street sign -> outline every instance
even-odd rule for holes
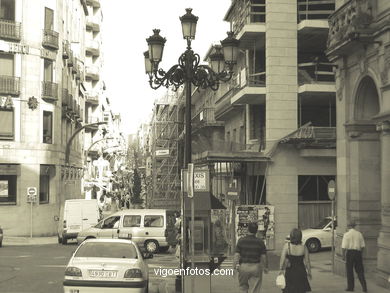
[[[170,152],[169,153],[169,149],[159,149],[161,150],[156,150],[156,157],[158,157],[169,156]]]
[[[187,179],[188,191],[188,196],[189,198],[193,198],[194,194],[194,164],[190,163],[188,165]]]
[[[32,203],[36,202],[37,200],[37,188],[35,187],[28,187],[27,190],[27,202]]]
[[[330,180],[328,184],[328,193],[329,199],[333,201],[335,199],[336,193],[336,187],[335,182],[334,180]]]

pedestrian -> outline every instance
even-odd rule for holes
[[[279,274],[285,273],[285,277],[286,287],[282,291],[285,293],[299,293],[310,292],[311,288],[309,283],[308,278],[311,279],[311,268],[309,254],[308,250],[306,246],[302,244],[302,233],[300,229],[294,228],[290,233],[290,241],[284,244],[281,255],[280,264],[280,270]]]
[[[268,274],[268,266],[266,252],[266,247],[262,239],[255,237],[259,226],[254,222],[250,222],[248,225],[248,235],[242,237],[238,240],[234,257],[233,267],[238,271],[239,288],[241,293],[245,293],[250,292],[255,293],[259,293],[261,288],[263,272]]]
[[[347,285],[346,291],[354,291],[354,274],[353,269],[355,269],[357,275],[362,287],[363,292],[367,292],[367,286],[364,274],[363,260],[362,257],[363,251],[365,247],[365,242],[362,233],[356,230],[355,229],[356,225],[355,221],[351,220],[348,224],[349,230],[343,235],[342,244],[343,260],[346,261]]]

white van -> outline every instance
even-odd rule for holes
[[[79,232],[92,226],[94,226],[99,222],[100,216],[99,212],[98,203],[96,199],[92,199],[88,200],[84,199],[75,199],[71,200],[66,200],[63,207],[61,207],[60,214],[58,229],[58,242],[63,244],[67,244],[67,239],[76,239]]]
[[[169,247],[168,236],[174,229],[174,225],[175,221],[174,212],[163,209],[130,209],[117,212],[105,218],[95,226],[80,232],[77,238],[79,244],[86,239],[93,238],[129,238],[141,247],[145,247],[146,251],[153,253],[160,251],[167,251]]]

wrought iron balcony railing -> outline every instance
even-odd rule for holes
[[[335,80],[335,76],[333,70],[334,63],[328,62],[322,62],[314,61],[312,62],[298,63],[298,81],[299,85],[317,83],[333,83]]]
[[[230,14],[227,18],[233,25],[233,31],[236,36],[242,29],[245,25],[250,24],[256,24],[260,23],[265,24],[265,18],[266,12],[265,8],[266,6],[264,0],[253,1],[249,0],[242,1],[234,1]]]
[[[58,32],[52,31],[54,30],[44,29],[43,32],[43,40],[42,44],[45,48],[46,47],[57,50],[59,47],[59,36]]]
[[[215,117],[215,108],[211,107],[203,107],[192,119],[192,123],[196,123],[194,124],[201,123],[214,123],[216,122]]]
[[[335,0],[298,0],[298,22],[305,20],[327,20],[331,14],[335,11]]]
[[[8,76],[0,75],[0,94],[7,95],[19,95],[20,93],[20,78],[18,77]]]
[[[99,95],[97,93],[91,92],[87,92],[86,97],[86,102],[93,105],[98,105],[99,103]]]
[[[58,85],[59,84],[48,81],[43,81],[42,84],[42,98],[51,101],[57,101],[58,99]]]
[[[69,42],[65,40],[64,42],[63,40],[63,54],[62,52],[63,59],[69,59],[72,54],[71,53],[70,43]]]
[[[0,20],[0,39],[7,39],[16,41],[20,41],[21,39],[21,23],[9,20],[1,19]]]

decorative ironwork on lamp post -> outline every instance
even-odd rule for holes
[[[144,52],[145,66],[145,70],[149,77],[149,83],[152,89],[157,89],[162,86],[167,87],[172,87],[175,91],[184,83],[186,92],[185,115],[185,151],[184,166],[191,162],[191,85],[203,89],[209,88],[215,91],[218,90],[220,82],[227,82],[233,77],[233,68],[237,61],[238,49],[239,41],[233,37],[233,33],[228,31],[228,37],[221,42],[221,46],[214,46],[214,53],[209,56],[210,65],[200,64],[200,56],[193,51],[191,47],[191,41],[195,39],[196,27],[198,17],[192,14],[192,9],[188,8],[185,15],[180,18],[182,27],[183,37],[187,42],[187,50],[178,58],[178,63],[166,71],[158,67],[162,59],[163,51],[166,39],[159,35],[160,30],[156,29],[153,30],[154,34],[147,39],[148,47],[148,51]]]

